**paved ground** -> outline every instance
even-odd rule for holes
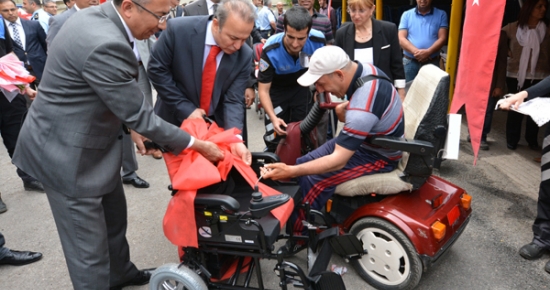
[[[550,276],[541,269],[548,259],[531,262],[525,261],[516,254],[517,249],[531,238],[530,226],[536,212],[537,187],[540,180],[540,166],[532,160],[540,153],[529,150],[523,140],[516,151],[506,150],[503,133],[505,113],[496,112],[493,132],[489,140],[491,147],[490,151],[481,151],[477,166],[472,166],[473,158],[469,143],[465,142],[465,127],[463,126],[460,160],[444,162],[440,175],[463,187],[474,196],[474,214],[471,222],[461,238],[438,265],[423,275],[419,289],[547,289],[550,284]],[[9,210],[0,216],[0,230],[7,239],[6,246],[14,249],[41,251],[44,255],[43,261],[22,267],[0,266],[0,289],[70,289],[71,285],[52,215],[45,194],[25,192],[5,151],[0,149],[0,190]],[[162,230],[162,220],[170,195],[165,187],[169,182],[163,162],[147,156],[138,158],[140,165],[139,175],[151,183],[150,189],[137,189],[125,185],[129,216],[128,240],[130,244],[132,259],[138,267],[153,267],[177,261],[176,248],[165,239]],[[248,110],[251,150],[258,151],[264,148],[261,139],[264,124],[258,119],[253,110]],[[344,277],[348,289],[370,289],[349,266],[349,272]],[[268,286],[275,287],[271,264],[263,265],[263,271],[268,275]],[[332,262],[339,265],[346,265],[336,257]],[[303,262],[304,256],[299,256],[296,261]],[[133,289],[148,289],[144,286]]]

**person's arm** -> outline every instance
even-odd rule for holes
[[[399,29],[398,33],[399,43],[402,49],[414,55],[418,50],[407,38],[408,36],[408,30],[404,29]]]
[[[525,90],[510,96],[504,99],[502,103],[500,104],[499,108],[505,110],[509,110],[513,106],[517,109],[524,101],[539,97],[548,97],[550,93],[550,76],[544,79],[535,85],[530,87]]]
[[[334,152],[317,159],[312,160],[308,162],[293,166],[289,166],[283,163],[278,163],[266,164],[261,170],[262,178],[269,179],[278,180],[292,178],[309,175],[317,175],[342,169],[353,155],[356,151],[349,150],[337,144],[335,146]]]
[[[155,47],[151,52],[150,58],[147,70],[149,78],[158,93],[158,98],[162,100],[176,117],[180,123],[192,115],[202,118],[202,115],[206,113],[192,102],[176,85],[172,71],[172,63],[174,54],[181,52],[175,47],[174,40],[178,37],[173,25],[174,21],[168,21],[167,28],[163,33],[164,35],[156,42]]]
[[[404,68],[402,58],[402,52],[399,43],[397,27],[393,24],[389,24],[387,38],[388,36],[391,51],[390,68],[394,82],[394,87],[398,90],[401,100],[404,100],[405,96],[405,89],[404,89],[406,85]]]
[[[253,39],[253,43],[265,42],[266,41],[262,38],[261,34],[256,26],[254,24],[254,27],[251,33],[252,39]]]
[[[270,25],[272,28],[272,29],[276,30],[276,20],[274,14],[270,12],[269,14],[268,12],[268,18]]]

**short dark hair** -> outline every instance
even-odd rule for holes
[[[284,22],[283,20],[284,28],[285,32],[288,26],[298,31],[302,30],[307,28],[308,34],[311,29],[312,25],[312,18],[309,13],[304,7],[300,6],[294,6],[288,10],[284,15]]]
[[[528,22],[532,12],[540,0],[524,0],[519,14],[518,23],[518,28],[520,27],[524,27],[528,25]],[[548,19],[546,17],[542,19],[543,22],[548,25],[549,23]],[[543,0],[546,4],[548,9],[548,0]]]
[[[40,0],[30,0],[30,3],[34,3],[38,6],[42,6],[42,4]]]
[[[67,5],[67,3],[71,1],[72,0],[63,0],[64,4]]]

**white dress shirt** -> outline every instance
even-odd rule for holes
[[[16,21],[14,23],[16,24],[15,27],[18,31],[19,37],[21,41],[23,50],[26,50],[26,36],[23,28],[21,22],[20,18],[18,17]],[[14,30],[13,32],[13,28],[14,29],[10,24],[12,24],[4,18],[4,20],[5,24],[8,28],[13,41]]]

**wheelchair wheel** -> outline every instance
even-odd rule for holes
[[[422,264],[415,248],[406,236],[399,229],[389,222],[378,218],[364,218],[357,221],[352,227],[350,232],[363,242],[363,246],[368,253],[360,259],[352,260],[352,265],[364,280],[377,289],[411,289],[415,287],[420,280],[422,273]]]
[[[177,264],[166,264],[155,270],[151,277],[149,285],[150,285],[150,290],[170,290],[174,289],[183,290],[206,290],[208,289],[205,283],[200,276],[190,269],[184,266],[181,267]]]

